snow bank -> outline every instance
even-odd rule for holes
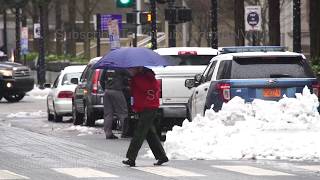
[[[98,130],[98,128],[83,126],[79,126],[81,125],[76,126],[72,125],[74,126],[71,126],[67,128],[66,128],[63,130],[70,131],[77,131],[81,133],[79,134],[77,135],[79,136],[89,135],[96,134],[102,134],[102,130],[100,127]]]
[[[50,90],[50,88],[40,89],[39,89],[35,84],[34,89],[27,93],[27,95],[33,98],[38,99],[46,99],[47,96]]]
[[[233,98],[229,103],[223,105],[222,110],[218,112],[211,110],[207,110],[204,117],[198,116],[191,122],[185,120],[182,127],[175,126],[172,131],[168,131],[164,147],[169,158],[174,159],[272,159],[320,160],[320,116],[317,110],[319,105],[318,98],[314,95],[305,87],[302,94],[296,94],[296,98],[289,98],[285,97],[278,102],[258,100],[255,100],[251,103],[245,103],[244,100],[238,97]]]
[[[28,118],[33,117],[46,117],[47,115],[47,113],[40,111],[36,112],[25,112],[11,113],[5,117],[10,118],[26,118],[30,117]]]

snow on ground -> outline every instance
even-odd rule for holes
[[[25,112],[11,113],[5,117],[9,118],[21,118],[36,117],[46,117],[47,115],[47,113],[40,111],[36,111],[38,112]]]
[[[89,127],[85,126],[81,126],[77,125],[78,126],[72,126],[64,129],[64,130],[69,131],[77,131],[81,133],[76,136],[79,136],[89,135],[96,134],[102,134],[103,132],[102,128]]]
[[[174,159],[222,159],[226,160],[233,159],[275,159],[298,160],[320,160],[320,116],[317,110],[319,103],[317,98],[306,87],[301,94],[296,94],[296,98],[289,98],[285,97],[278,102],[258,100],[255,100],[251,103],[245,103],[244,100],[238,97],[233,98],[230,102],[224,105],[221,111],[217,112],[210,110],[206,112],[204,117],[198,116],[191,122],[185,120],[182,127],[175,126],[172,131],[168,131],[164,147],[169,158]]]
[[[39,89],[35,84],[34,89],[27,93],[27,95],[33,98],[38,99],[46,99],[48,94],[50,90],[50,88],[40,89]]]

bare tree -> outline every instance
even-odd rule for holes
[[[64,35],[62,28],[62,0],[55,0],[55,11],[56,19],[55,17],[56,24],[55,29],[56,47],[56,54],[58,55],[62,55],[63,53],[63,47],[62,43]]]
[[[235,45],[238,46],[244,46],[245,44],[245,39],[244,34],[245,36],[244,18],[244,0],[234,0],[234,12],[235,30]]]
[[[269,12],[269,33],[269,44],[272,45],[280,45],[280,0],[268,0]]]
[[[76,56],[76,43],[74,35],[76,28],[76,23],[75,25],[76,17],[76,0],[68,0],[68,10],[69,8],[68,15],[68,22],[66,26],[66,46],[67,54],[71,55],[72,56]]]
[[[311,57],[314,58],[318,58],[319,61],[320,61],[319,56],[320,58],[320,25],[319,21],[320,17],[320,1],[318,0],[310,0],[310,15],[309,13],[310,19],[310,49]],[[320,63],[320,62],[317,62],[315,63]]]

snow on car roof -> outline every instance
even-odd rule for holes
[[[93,61],[97,61],[101,59],[103,57],[97,57],[90,59],[89,64],[95,62]]]
[[[304,55],[299,53],[291,52],[288,51],[284,52],[246,52],[236,53],[222,54],[216,57],[220,59],[223,58],[231,60],[234,57],[268,57],[275,56],[279,57],[298,56],[303,56],[304,58]]]
[[[197,55],[218,55],[219,53],[220,52],[216,49],[215,49],[208,47],[172,47],[168,48],[161,48],[154,50],[156,52],[161,55],[177,55],[182,51],[196,51],[197,53]]]
[[[83,72],[84,68],[85,70],[86,65],[71,65],[73,66],[69,66],[65,67],[63,71],[61,72],[68,73],[79,72]]]

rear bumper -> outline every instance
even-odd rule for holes
[[[0,91],[4,93],[4,94],[13,93],[19,93],[24,92],[24,93],[29,91],[33,89],[34,87],[34,79],[29,77],[27,78],[18,78],[14,79],[12,78],[8,79],[4,78],[0,79]]]
[[[54,106],[55,110],[58,115],[72,115],[72,103],[71,99],[69,100],[65,99],[67,100],[59,100],[54,102]]]
[[[186,113],[187,111],[186,104],[163,104],[159,106],[161,107],[160,108],[162,113],[162,117],[165,118],[186,118]]]

